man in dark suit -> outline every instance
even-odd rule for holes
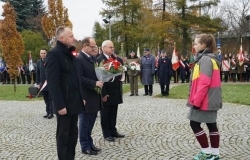
[[[78,129],[77,125],[78,119],[78,114],[83,112],[84,108],[84,103],[83,96],[81,90],[80,91],[81,85],[80,80],[78,77],[78,70],[75,57],[71,53],[75,40],[74,36],[70,28],[66,27],[58,27],[56,31],[56,36],[57,40],[56,45],[53,49],[49,51],[46,57],[45,64],[45,71],[47,79],[47,83],[50,94],[53,101],[54,106],[56,114],[57,122],[56,140],[57,144],[57,152],[59,160],[74,160],[75,156],[75,149],[77,141],[78,135]]]
[[[87,37],[83,39],[82,44],[82,49],[78,55],[77,57],[77,61],[79,69],[79,75],[82,85],[83,96],[85,101],[86,101],[85,110],[84,112],[79,114],[79,136],[81,148],[83,154],[92,155],[97,155],[100,150],[101,152],[101,149],[95,147],[91,135],[92,130],[97,116],[97,112],[101,110],[102,108],[102,99],[101,94],[100,94],[96,91],[96,87],[102,88],[103,84],[103,82],[98,80],[95,73],[95,57],[97,54],[97,50],[96,43],[94,39],[89,37]]]
[[[41,49],[40,52],[40,57],[42,57],[38,60],[37,65],[36,83],[38,88],[41,89],[42,87],[41,93],[42,93],[43,98],[46,105],[46,115],[42,117],[50,119],[53,118],[52,104],[52,100],[50,95],[49,92],[47,85],[43,88],[42,88],[44,84],[46,80],[45,71],[45,60],[47,52],[47,50],[45,49]]]
[[[116,140],[113,138],[123,138],[125,135],[120,134],[117,132],[116,125],[118,105],[119,104],[123,103],[122,92],[122,83],[120,80],[121,76],[116,76],[113,82],[105,82],[102,89],[103,110],[101,110],[101,123],[103,135],[105,139],[105,140],[113,142]],[[102,43],[102,46],[103,54],[97,57],[97,61],[99,64],[103,61],[107,60],[109,58],[116,59],[115,55],[113,57],[114,49],[113,41],[107,40]],[[121,60],[120,63],[124,63]]]

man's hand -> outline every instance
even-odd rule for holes
[[[102,88],[103,87],[103,83],[105,82],[100,81],[96,81],[96,87]]]
[[[40,85],[36,85],[37,88],[40,89]]]
[[[106,102],[108,97],[109,97],[109,95],[105,95],[107,96],[102,97],[103,102]]]
[[[60,115],[66,115],[67,114],[67,110],[68,109],[64,108],[58,111],[59,116]]]

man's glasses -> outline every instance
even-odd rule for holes
[[[86,45],[92,48],[93,49],[97,49],[97,46],[94,46]]]
[[[114,49],[116,47],[111,46],[109,47],[106,48]]]

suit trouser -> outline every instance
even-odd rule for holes
[[[92,145],[93,147],[93,140],[91,136],[92,130],[97,116],[97,112],[92,112],[94,113],[83,113],[79,114],[79,138],[82,152],[83,151],[85,151],[91,148]]]
[[[52,99],[49,93],[49,91],[42,91],[43,98],[46,105],[46,113],[49,114],[53,114],[52,103]]]
[[[161,90],[161,94],[169,94],[169,85],[160,85]]]
[[[75,150],[77,142],[78,134],[78,129],[77,125],[78,119],[78,115],[58,115],[57,113],[57,126],[56,137],[57,149],[58,159],[61,160],[74,160],[75,156]]]
[[[26,84],[26,81],[25,74],[21,73],[22,84]]]
[[[110,137],[115,135],[117,134],[116,123],[117,118],[118,104],[116,105],[103,105],[103,108],[100,113],[101,113],[101,125],[104,138]]]
[[[138,76],[137,75],[135,76],[129,76],[130,82],[130,88],[131,94],[138,94]]]
[[[145,94],[152,94],[153,92],[153,86],[151,85],[144,85]]]

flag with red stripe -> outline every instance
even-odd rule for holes
[[[172,56],[172,66],[173,70],[177,70],[178,69],[180,64],[179,63],[178,54],[176,50],[176,49],[175,45],[174,48]]]

